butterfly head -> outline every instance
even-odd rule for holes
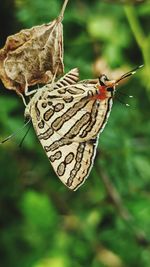
[[[99,82],[101,86],[107,86],[107,82],[109,82],[110,81],[106,75],[104,74],[102,74],[99,78]]]
[[[100,86],[105,87],[107,91],[113,91],[114,89],[114,85],[115,87],[116,81],[114,80],[109,80],[109,78],[104,74],[102,74],[99,78],[99,82]]]
[[[119,83],[121,81],[128,77],[129,77],[134,74],[136,73],[136,71],[142,67],[144,66],[142,65],[139,66],[132,70],[122,75],[122,76],[115,80],[109,80],[107,76],[104,74],[102,74],[99,78],[99,83],[98,87],[100,92],[100,94],[99,98],[102,99],[108,98],[109,96],[113,96],[114,92],[115,92],[115,88]]]
[[[114,80],[109,80],[107,76],[104,74],[103,74],[98,78],[99,80],[99,84],[97,84],[97,87],[99,91],[99,95],[98,93],[97,99],[102,100],[103,100],[107,98],[112,97],[115,90],[116,81]]]

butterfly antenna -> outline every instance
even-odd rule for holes
[[[127,107],[131,106],[127,103],[123,102],[120,98],[116,97],[116,98],[118,101],[119,102]]]
[[[26,137],[29,132],[29,131],[31,128],[31,124],[29,124],[29,126],[27,130],[20,143],[19,144],[20,149],[21,148],[24,141]]]
[[[117,92],[118,94],[129,97],[129,98],[133,98],[133,95],[129,95],[125,93],[118,91]]]
[[[141,65],[128,72],[124,74],[117,80],[116,79],[116,83],[117,83],[126,78],[136,73],[136,71],[144,66],[145,65]]]
[[[29,124],[31,120],[28,120],[24,125],[15,132],[14,133],[10,135],[6,138],[0,142],[0,144],[2,144],[6,142],[7,141],[8,141],[14,137],[21,131]]]

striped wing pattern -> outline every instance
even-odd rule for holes
[[[92,97],[98,93],[97,88],[95,85],[87,83],[77,83],[78,77],[77,69],[73,69],[56,83],[49,90],[48,86],[43,88],[35,94],[29,103],[26,109],[27,109],[25,113],[28,113],[32,119],[33,125],[40,141],[57,175],[63,183],[71,189],[76,190],[85,180],[89,174],[94,160],[96,151],[98,136],[104,127],[111,109],[112,101],[111,93],[106,100],[100,101]]]

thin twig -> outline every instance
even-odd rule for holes
[[[104,184],[108,194],[112,201],[114,205],[118,211],[123,220],[128,221],[132,220],[132,217],[128,210],[124,207],[122,200],[114,185],[113,184],[106,173],[105,174],[104,170],[100,172],[100,175],[102,180]]]
[[[61,21],[63,19],[65,10],[69,0],[65,0],[63,4],[62,8],[59,15],[59,18],[61,18]]]
[[[150,241],[147,238],[145,232],[137,227],[134,221],[134,218],[129,211],[124,205],[120,196],[115,187],[104,170],[101,170],[98,165],[96,165],[96,169],[98,174],[100,174],[100,178],[101,178],[103,182],[109,197],[110,197],[120,216],[132,231],[138,243],[143,246],[148,246],[150,245]]]

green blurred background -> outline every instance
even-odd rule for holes
[[[70,0],[67,7],[64,20],[65,72],[75,67],[79,67],[81,79],[92,78],[103,72],[114,78],[140,64],[145,64],[144,68],[124,83],[118,91],[108,124],[100,137],[97,156],[91,173],[85,184],[76,192],[71,192],[57,179],[33,130],[30,131],[20,149],[18,145],[26,131],[20,133],[13,139],[0,146],[0,266],[5,267],[140,267],[150,267],[150,165],[150,121],[149,116],[150,94],[150,40],[149,27],[150,5],[145,2],[126,6],[112,1]],[[7,36],[15,33],[24,28],[48,22],[58,15],[62,5],[62,0],[6,0],[0,2],[0,47],[4,45]],[[0,100],[0,136],[1,140],[22,126],[24,122],[24,107],[22,101],[14,92],[6,90],[1,83]],[[117,101],[118,97],[123,102],[131,104],[129,108]],[[134,95],[133,99],[121,94]]]

